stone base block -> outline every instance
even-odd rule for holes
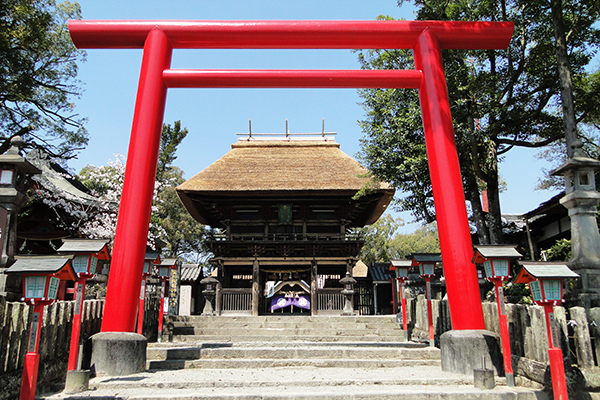
[[[90,376],[91,371],[87,370],[83,370],[81,371],[67,371],[66,381],[65,386],[64,393],[70,394],[83,392],[88,390],[89,386],[89,382]]]
[[[495,375],[504,376],[503,360],[500,348],[500,336],[493,332],[484,330],[451,330],[441,335],[440,339],[440,343],[442,363],[442,370],[446,371],[471,375],[475,369],[489,369],[493,370]],[[485,366],[483,361],[485,358]]]
[[[489,369],[474,369],[473,373],[474,377],[474,386],[479,389],[493,389],[495,386],[494,371]]]
[[[133,374],[146,370],[146,357],[147,339],[143,336],[135,333],[123,332],[101,332],[91,337],[92,341],[92,351],[91,364],[97,376],[121,376]]]

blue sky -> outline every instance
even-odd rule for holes
[[[252,132],[283,132],[288,118],[290,133],[319,132],[324,117],[326,131],[334,131],[343,151],[353,156],[360,150],[359,143],[362,134],[357,122],[365,116],[355,89],[169,89],[164,120],[167,124],[179,119],[190,132],[180,147],[175,165],[181,168],[189,178],[215,161],[229,150],[231,143],[237,140],[236,132],[248,132],[248,120],[252,119]],[[413,9],[405,5],[400,9],[394,0],[196,0],[143,1],[80,0],[84,19],[277,20],[372,20],[382,14],[399,19],[414,19]],[[104,165],[118,153],[126,156],[142,55],[142,50],[87,50],[87,63],[80,65],[79,79],[84,83],[84,93],[76,103],[76,112],[89,119],[87,125],[91,138],[88,147],[69,166],[77,172],[87,164]],[[174,50],[172,68],[337,69],[358,69],[357,56],[348,50]],[[534,150],[512,149],[501,164],[501,174],[507,183],[507,190],[500,196],[503,213],[525,213],[552,196],[552,191],[533,191],[542,168],[549,165],[536,159]],[[400,214],[408,223],[411,219],[409,214]],[[403,229],[407,232],[415,227],[409,225]]]

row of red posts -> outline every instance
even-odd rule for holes
[[[548,350],[554,396],[558,400],[568,400],[567,387],[562,352],[554,314],[554,306],[559,305],[563,302],[563,279],[579,278],[577,274],[570,270],[566,264],[561,262],[547,262],[517,261],[521,268],[514,282],[519,283],[528,283],[534,303],[544,307],[549,346]],[[503,284],[511,279],[510,272],[511,262],[519,260],[522,256],[512,245],[475,245],[474,250],[473,263],[478,264],[483,264],[486,279],[494,283],[498,309],[500,333],[506,381],[508,386],[515,386],[511,357],[510,342]],[[435,265],[442,260],[439,254],[416,253],[412,255],[412,260],[392,260],[390,267],[395,272],[399,287],[398,291],[401,302],[403,329],[407,332],[406,301],[404,290],[404,283],[408,278],[409,270],[413,267],[418,267],[419,275],[426,281],[426,291],[429,337],[430,346],[434,345],[434,332],[431,303],[431,279],[435,274]]]
[[[75,302],[68,365],[68,372],[80,369],[80,341],[81,319],[86,281],[95,275],[99,262],[110,260],[107,240],[93,239],[64,239],[63,244],[57,251],[59,255],[29,256],[17,256],[14,264],[5,273],[21,275],[23,284],[23,301],[34,306],[21,386],[20,400],[33,400],[35,396],[40,357],[39,350],[39,343],[43,317],[44,306],[51,304],[57,299],[61,281],[75,281],[73,298]],[[153,273],[152,267],[156,265],[161,282],[161,298],[159,314],[159,328],[158,337],[160,342],[162,335],[164,308],[165,287],[171,269],[176,269],[178,265],[177,259],[165,259],[161,265],[159,253],[149,253],[142,283],[138,321],[138,331],[140,335],[143,323],[144,311],[145,281]]]

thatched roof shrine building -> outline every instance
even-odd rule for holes
[[[341,297],[338,280],[348,271],[352,271],[363,242],[354,229],[375,222],[385,210],[395,191],[386,183],[371,184],[366,170],[353,159],[341,151],[338,143],[330,139],[316,140],[287,136],[279,140],[260,140],[253,138],[238,141],[227,154],[177,188],[181,200],[193,217],[199,222],[221,230],[209,242],[219,274],[221,285],[217,306],[221,313],[234,312],[250,312],[255,315],[267,312],[303,312],[315,314],[327,310],[337,312],[337,302]],[[367,185],[371,186],[362,197],[352,198]]]

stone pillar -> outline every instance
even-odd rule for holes
[[[260,273],[259,262],[256,258],[253,263],[252,284],[252,316],[259,316],[260,292],[260,281],[259,283]]]
[[[101,332],[91,337],[92,343],[92,355],[91,364],[97,376],[123,376],[143,372],[146,368],[146,358],[147,342],[145,337],[136,333],[124,332]]]

